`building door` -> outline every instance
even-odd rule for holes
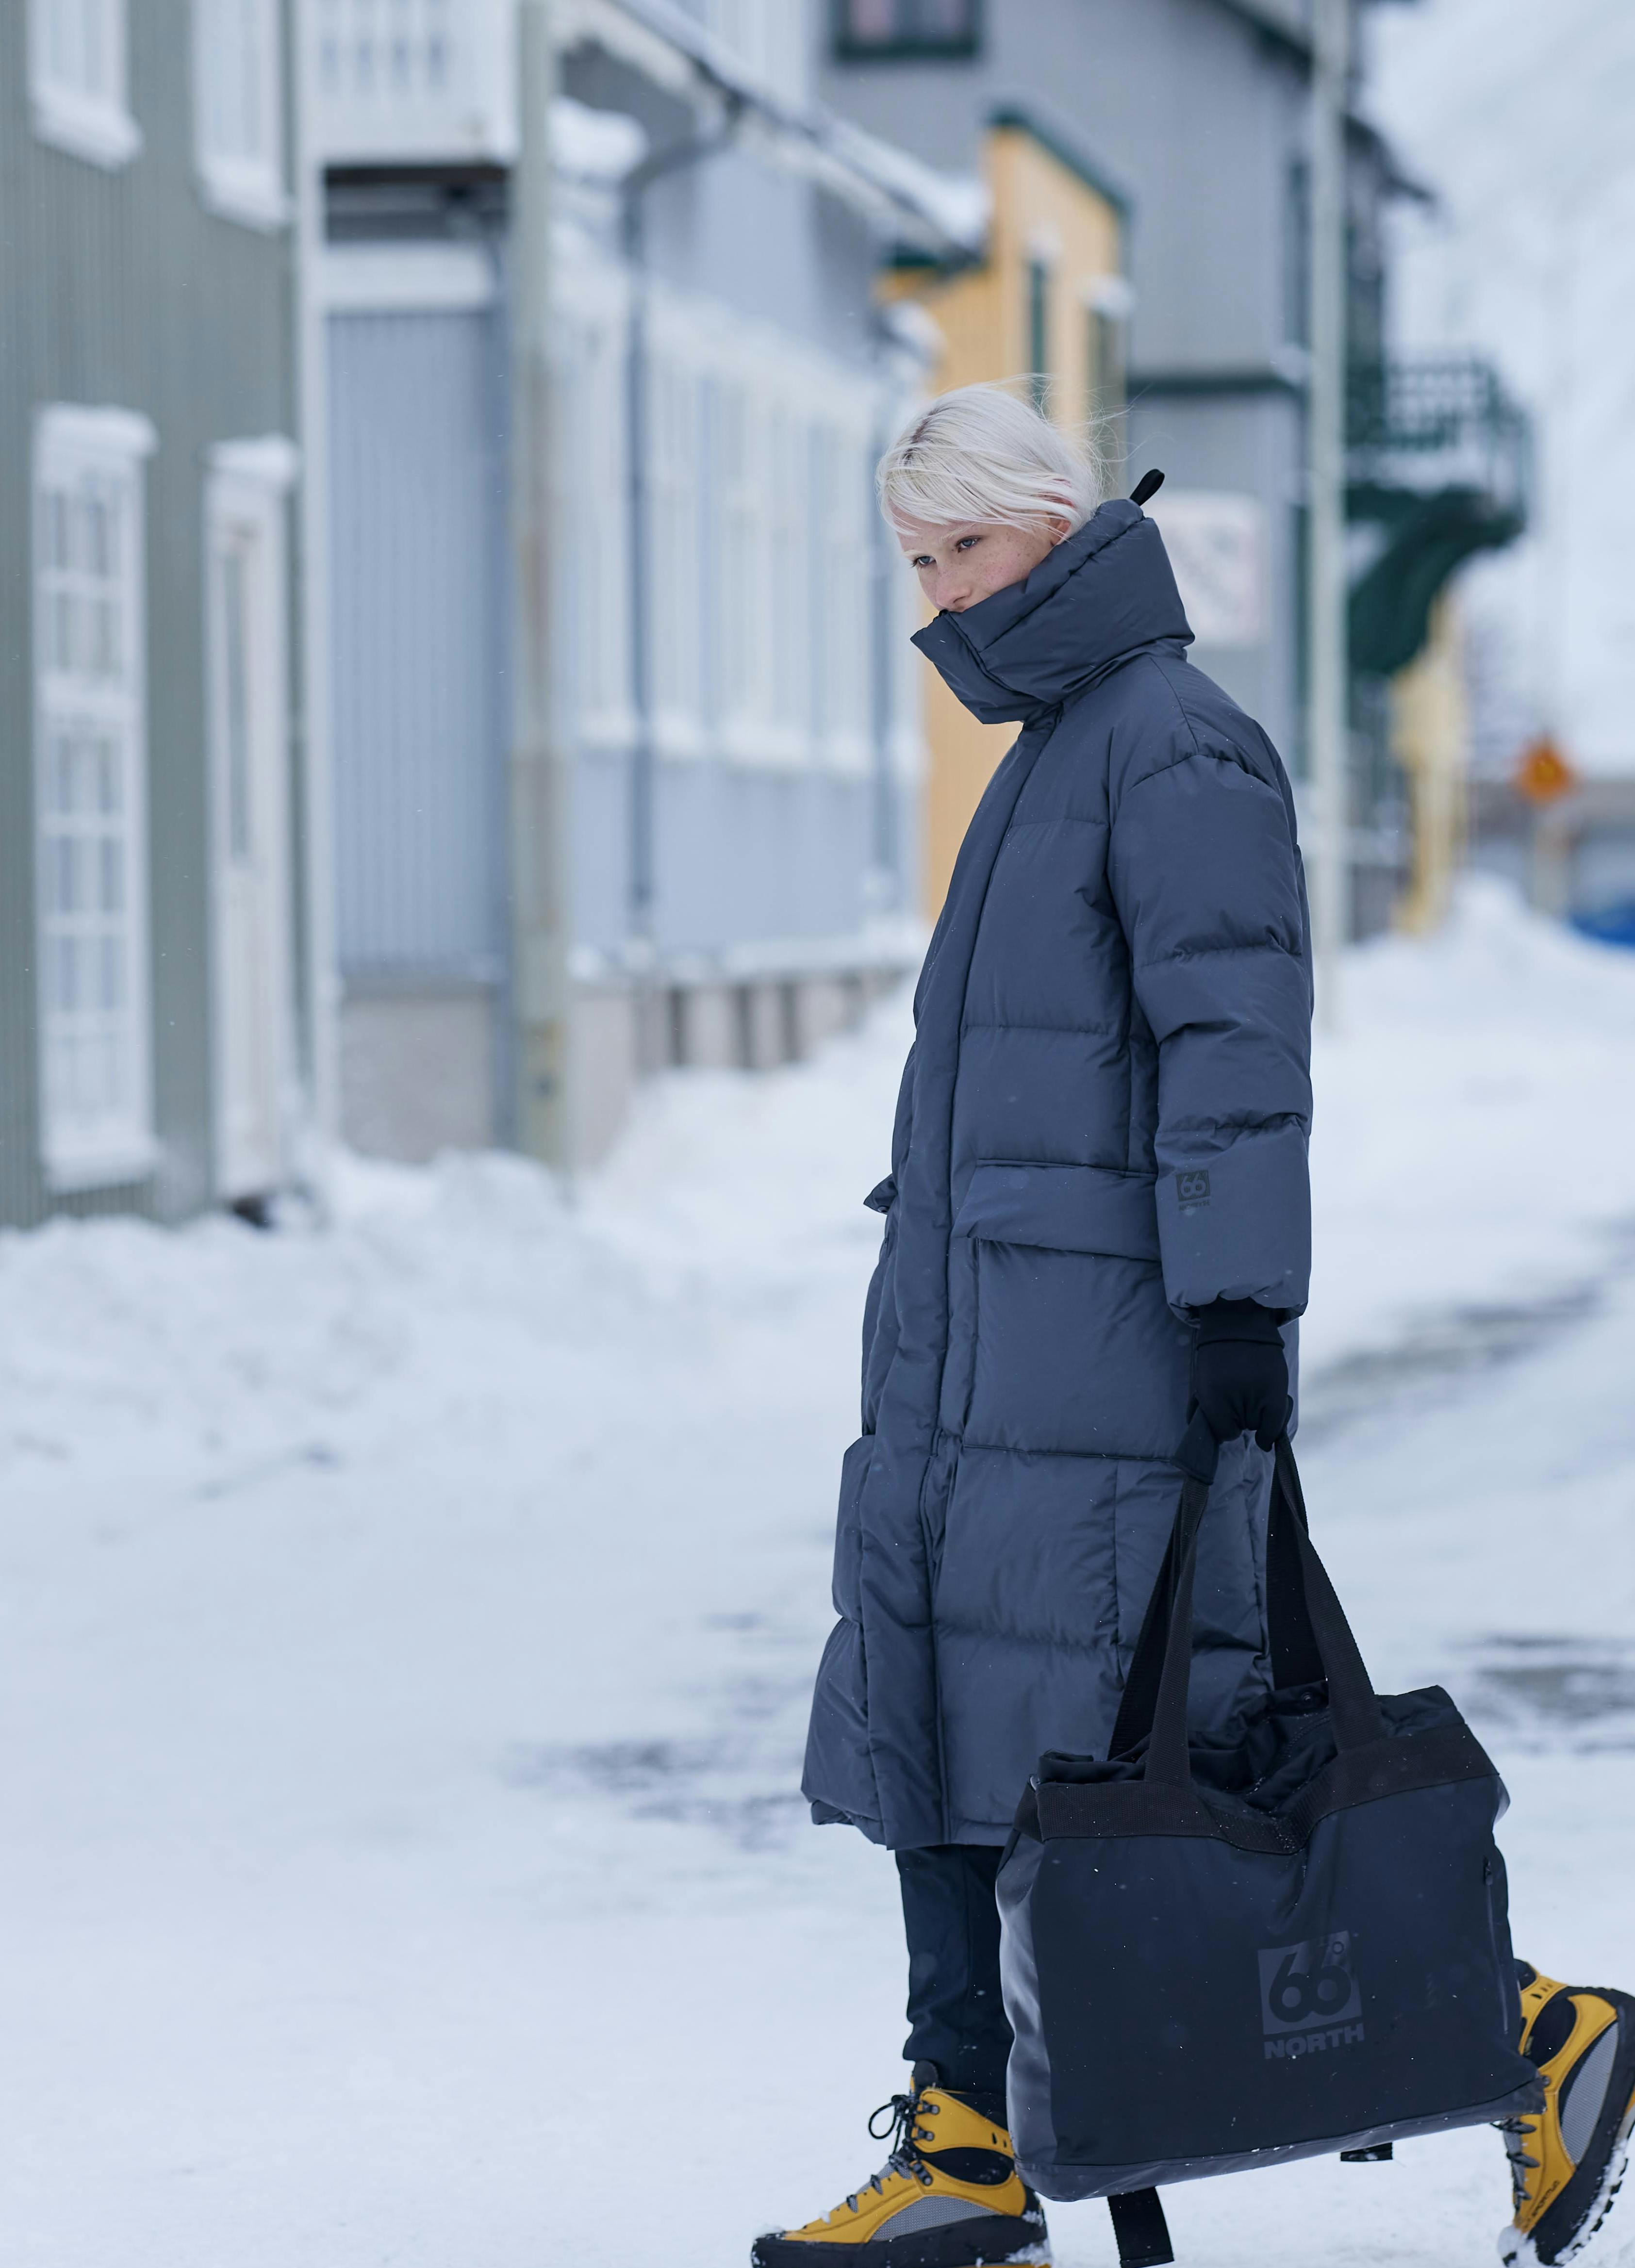
[[[210,486],[207,517],[209,688],[214,914],[213,1041],[217,1189],[228,1203],[258,1197],[276,1189],[285,1170],[287,1101],[291,1064],[288,727],[284,512],[280,456],[260,467],[251,453],[274,447],[263,442],[220,451]]]

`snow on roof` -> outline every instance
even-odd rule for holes
[[[553,158],[559,171],[584,180],[610,183],[618,181],[645,156],[650,139],[638,121],[622,112],[594,108],[562,95],[550,105],[550,138]]]
[[[980,251],[986,229],[986,206],[981,185],[967,177],[945,176],[899,149],[843,120],[821,105],[792,100],[751,70],[725,44],[673,0],[571,0],[561,13],[562,33],[570,44],[577,35],[614,47],[638,68],[669,65],[665,76],[707,88],[746,113],[750,136],[780,163],[804,173],[868,217],[883,232],[941,259],[965,260]]]
[[[867,133],[836,116],[829,122],[833,145],[853,163],[933,218],[948,239],[969,254],[978,254],[984,245],[991,215],[991,198],[987,184],[978,174],[944,174],[900,148]]]

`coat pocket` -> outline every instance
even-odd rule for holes
[[[987,1161],[973,1169],[953,1228],[974,1258],[965,1439],[980,1446],[1032,1453],[1168,1458],[1183,1428],[1190,1338],[1164,1300],[1153,1177],[1090,1167]]]
[[[973,1170],[953,1227],[953,1236],[1050,1250],[1091,1254],[1156,1263],[1160,1256],[1154,1176],[1088,1166],[993,1161],[978,1164]]]
[[[860,1572],[861,1550],[860,1498],[875,1445],[875,1436],[872,1432],[860,1437],[843,1453],[833,1566],[832,1594],[835,1612],[844,1619],[861,1624]]]

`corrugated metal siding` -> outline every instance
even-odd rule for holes
[[[660,950],[667,954],[713,953],[742,944],[833,939],[858,931],[865,919],[873,792],[872,782],[802,770],[785,772],[712,762],[662,764],[657,783],[656,932]]]
[[[500,860],[504,604],[501,429],[494,317],[482,312],[337,313],[329,319],[330,508],[339,950],[343,976],[497,977],[504,943],[504,906]]]
[[[0,8],[0,1221],[29,1224],[54,1209],[89,1211],[142,1209],[174,1218],[209,1201],[210,1172],[207,832],[202,564],[203,487],[208,448],[216,441],[294,430],[290,243],[208,215],[194,181],[188,0],[145,0],[130,9],[130,99],[145,144],[132,164],[112,173],[37,142],[28,115],[25,7]],[[152,1184],[51,1201],[39,1167],[35,1040],[30,494],[33,410],[50,401],[126,407],[153,420],[160,445],[146,468],[148,723],[156,1115],[165,1162]]]

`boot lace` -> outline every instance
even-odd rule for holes
[[[1514,2205],[1518,2211],[1528,2199],[1528,2174],[1539,2167],[1540,2160],[1528,2154],[1524,2146],[1525,2140],[1531,2139],[1537,2123],[1535,2117],[1516,2117],[1493,2123],[1504,2139],[1504,2145],[1510,2167]]]
[[[919,2117],[935,2116],[934,2107],[923,2105],[918,2094],[895,2095],[871,2113],[867,2130],[876,2141],[891,2136],[893,2146],[885,2163],[858,2192],[849,2194],[845,2203],[854,2213],[864,2190],[882,2191],[886,2181],[898,2174],[929,2187],[934,2176],[921,2161],[915,2143],[928,2143],[934,2139],[931,2131],[917,2124]],[[889,2122],[884,2128],[877,2124],[883,2117]]]

